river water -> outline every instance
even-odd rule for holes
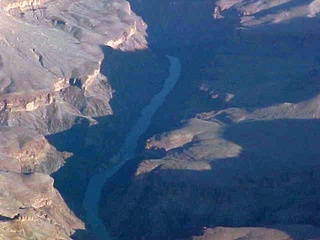
[[[89,182],[83,203],[84,208],[86,212],[86,221],[90,230],[96,235],[91,239],[102,240],[106,240],[111,239],[102,221],[99,217],[99,204],[101,192],[107,179],[111,177],[129,160],[135,157],[137,143],[140,137],[149,127],[153,116],[163,103],[167,95],[172,91],[178,80],[180,75],[181,65],[179,59],[171,56],[167,56],[170,62],[170,76],[165,80],[163,88],[160,92],[153,96],[150,102],[141,112],[140,117],[134,125],[126,137],[117,155],[112,158],[113,160],[117,160],[117,162],[114,166],[106,168],[105,170],[94,175]]]

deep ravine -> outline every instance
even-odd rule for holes
[[[111,167],[109,167],[91,177],[90,181],[88,185],[83,204],[86,214],[86,221],[91,232],[95,234],[95,239],[105,240],[110,238],[102,221],[99,217],[99,202],[102,190],[107,179],[114,175],[128,160],[134,158],[138,140],[141,136],[148,128],[151,123],[152,117],[163,103],[166,97],[173,89],[179,79],[181,67],[179,59],[171,56],[167,56],[170,62],[170,76],[165,80],[163,88],[160,92],[153,96],[149,104],[141,112],[140,117],[134,125],[126,137],[118,153],[111,160],[118,162]]]

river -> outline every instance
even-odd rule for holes
[[[111,239],[102,221],[99,217],[99,204],[101,192],[107,179],[111,177],[129,160],[134,158],[136,153],[137,143],[140,137],[149,127],[153,116],[163,103],[167,95],[172,91],[178,80],[180,75],[181,65],[179,59],[171,56],[167,56],[170,62],[170,76],[165,80],[163,88],[160,92],[153,96],[149,104],[142,110],[139,118],[126,137],[118,153],[112,159],[118,161],[115,165],[107,168],[91,177],[87,189],[83,203],[84,208],[86,212],[86,221],[91,232],[95,233],[95,238],[91,239],[102,240],[106,240]]]

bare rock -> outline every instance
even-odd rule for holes
[[[316,17],[320,10],[319,2],[315,0],[311,1],[301,2],[301,4],[297,4],[292,0],[280,0],[272,1],[254,0],[249,3],[245,1],[239,0],[219,0],[216,4],[222,11],[222,12],[230,10],[236,10],[240,18],[242,26],[248,27],[252,27],[267,24],[269,25],[282,23],[287,21],[291,21],[297,18],[308,17]],[[301,31],[305,30],[298,27],[294,31]],[[287,31],[284,28],[283,31]],[[308,27],[309,30],[312,29]]]
[[[190,238],[190,239],[201,240],[234,240],[241,239],[252,240],[256,239],[263,240],[281,240],[285,239],[292,240],[303,240],[320,239],[320,229],[315,227],[304,225],[293,225],[291,226],[273,226],[262,228],[234,228],[218,227],[211,229],[204,229],[204,233],[203,235]]]
[[[109,103],[113,93],[106,76],[101,74],[100,69],[104,56],[100,46],[105,45],[124,51],[130,51],[146,48],[146,25],[141,18],[133,13],[129,3],[121,0],[85,1],[56,0],[52,1],[44,0],[2,0],[0,4],[0,176],[0,219],[0,239],[68,239],[78,229],[84,229],[84,225],[67,206],[58,192],[53,188],[53,179],[48,175],[60,168],[68,154],[61,153],[48,143],[44,136],[69,129],[80,119],[88,119],[92,124],[97,122],[92,117],[105,116],[113,113]]]
[[[1,199],[0,214],[3,218],[0,224],[1,236],[5,239],[30,239],[36,236],[40,239],[55,239],[59,238],[68,239],[71,234],[74,233],[74,229],[84,229],[83,223],[77,219],[74,215],[68,208],[59,194],[53,187],[53,179],[47,175],[37,173],[28,175],[11,172],[1,172],[1,190],[2,188]]]

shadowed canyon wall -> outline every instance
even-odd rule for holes
[[[84,122],[93,125],[97,124],[99,119],[93,119],[113,114],[110,103],[114,91],[106,77],[101,71],[104,54],[99,45],[104,45],[124,51],[142,50],[146,48],[146,26],[142,19],[133,13],[128,2],[124,1],[76,1],[59,0],[55,1],[0,1],[0,99],[1,103],[0,120],[1,164],[2,186],[0,239],[69,239],[76,229],[84,229],[84,225],[68,207],[57,190],[53,186],[54,180],[48,175],[58,170],[73,153],[58,151],[48,140],[50,135],[65,131],[76,124]]]
[[[101,205],[101,211],[107,227],[112,235],[120,239],[159,239],[313,239],[320,238],[317,212],[319,152],[319,68],[318,54],[319,29],[318,23],[319,1],[236,1],[162,1],[132,1],[133,9],[142,16],[148,25],[150,44],[155,50],[167,51],[181,59],[182,67],[181,77],[175,89],[155,116],[146,138],[146,150],[140,154],[140,162],[130,180],[119,185],[115,179],[106,185]],[[183,30],[190,34],[182,34]]]

